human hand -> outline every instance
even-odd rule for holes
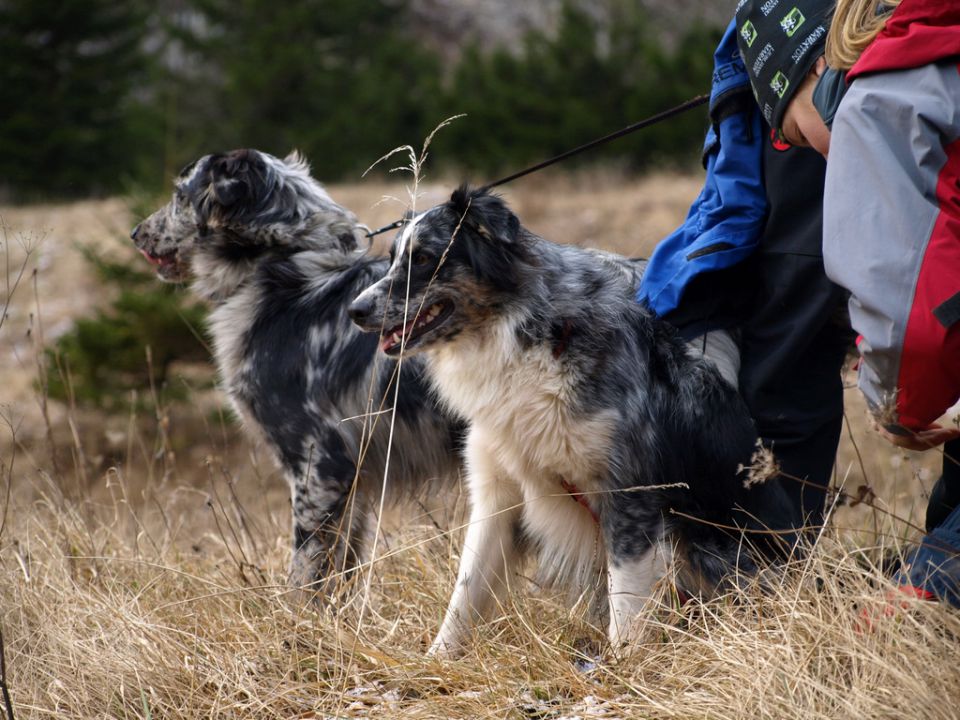
[[[901,428],[906,434],[898,434],[877,423],[876,428],[880,435],[895,446],[912,451],[924,451],[939,446],[947,441],[960,438],[960,428],[954,427],[945,428],[937,424],[932,424],[920,430],[911,430],[907,428]]]

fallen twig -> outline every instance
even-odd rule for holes
[[[7,682],[5,658],[2,629],[0,629],[0,691],[2,693],[7,720],[14,720],[14,715],[12,701]]]

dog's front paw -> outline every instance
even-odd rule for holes
[[[610,604],[610,614],[607,634],[611,649],[615,652],[619,652],[629,645],[637,643],[641,639],[648,627],[644,605],[633,598],[626,602],[623,597],[617,597]]]
[[[464,655],[467,649],[466,634],[462,629],[458,627],[456,632],[451,632],[449,626],[441,628],[435,640],[430,644],[430,648],[427,651],[427,656],[437,658],[441,660],[453,660]]]
[[[459,658],[464,654],[465,648],[464,643],[458,639],[450,638],[445,638],[442,632],[433,642],[427,652],[427,656],[442,660]]]

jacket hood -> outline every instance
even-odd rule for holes
[[[909,69],[953,58],[960,60],[960,3],[943,0],[903,0],[889,18],[884,28],[866,49],[847,75],[848,83],[860,75],[868,73]]]

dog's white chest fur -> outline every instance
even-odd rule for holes
[[[602,488],[615,421],[613,413],[586,415],[575,408],[576,380],[547,344],[521,348],[510,322],[501,322],[482,337],[457,338],[456,348],[442,347],[430,352],[430,375],[443,400],[470,422],[466,456],[472,517],[464,541],[457,585],[440,632],[430,652],[456,652],[465,640],[465,621],[471,611],[483,616],[493,597],[512,582],[508,574],[519,552],[513,538],[518,520],[539,551],[538,583],[562,583],[574,598],[596,585],[606,552],[595,516],[567,493],[571,484],[587,494]]]
[[[546,343],[522,349],[516,341],[511,322],[502,322],[482,338],[468,338],[460,341],[475,346],[468,350],[462,346],[452,350],[441,348],[433,353],[430,362],[432,379],[443,400],[456,412],[469,419],[473,427],[482,429],[485,441],[504,470],[523,485],[525,495],[536,489],[550,492],[562,480],[586,491],[593,489],[595,478],[606,471],[606,460],[616,419],[611,412],[586,415],[575,408],[576,382]]]

